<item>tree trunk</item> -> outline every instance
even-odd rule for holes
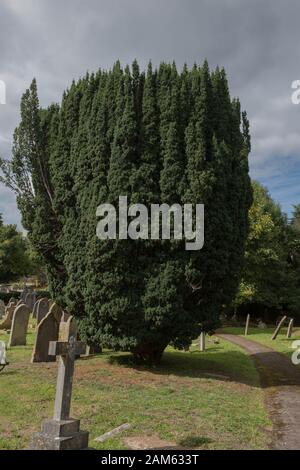
[[[154,343],[140,343],[136,348],[131,351],[135,359],[140,362],[140,361],[145,363],[149,365],[158,365],[161,361],[162,356],[164,351],[168,344]]]

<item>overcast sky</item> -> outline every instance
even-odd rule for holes
[[[239,96],[243,107],[248,113],[251,125],[252,149],[250,160],[251,176],[264,183],[286,212],[290,212],[293,204],[300,203],[300,107],[291,103],[291,83],[300,78],[300,0],[76,0],[0,0],[0,80],[5,81],[7,88],[7,104],[0,106],[0,153],[9,158],[13,131],[18,122],[20,97],[33,78],[37,78],[41,105],[45,106],[54,101],[59,101],[63,91],[73,80],[88,71],[110,67],[119,58],[123,64],[131,63],[135,57],[143,67],[151,58],[155,65],[162,60],[169,61],[175,60],[180,67],[186,61],[190,66],[195,62],[201,63],[206,56],[211,67],[218,65],[226,67],[232,95]],[[0,210],[6,223],[21,223],[13,194],[0,185]]]

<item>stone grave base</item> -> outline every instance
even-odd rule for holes
[[[47,420],[42,423],[41,432],[33,434],[29,449],[31,450],[82,450],[88,448],[89,433],[86,431],[80,431],[80,420],[70,419],[60,421],[54,420]]]

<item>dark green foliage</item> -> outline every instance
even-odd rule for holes
[[[8,293],[4,292],[0,292],[0,300],[1,300],[6,304],[8,304],[9,300],[13,298],[13,299],[18,300],[20,299],[20,292],[14,291],[12,291]]]
[[[250,230],[246,245],[245,259],[239,291],[234,303],[242,311],[244,306],[248,306],[249,313],[259,307],[260,311],[268,313],[267,319],[275,320],[279,313],[283,311],[299,318],[300,300],[300,242],[299,213],[296,205],[291,224],[277,203],[273,201],[266,188],[254,181],[253,186],[254,200],[249,212]]]
[[[41,267],[41,263],[36,259],[33,251],[26,237],[23,236],[22,233],[18,232],[15,225],[5,225],[3,222],[2,216],[0,213],[0,282],[8,282],[16,280],[23,276],[25,276],[37,273]]]
[[[16,131],[13,161],[11,166],[4,162],[5,181],[18,192],[18,201],[29,236],[46,263],[52,296],[78,318],[82,337],[91,343],[131,351],[139,358],[158,362],[165,347],[170,343],[179,348],[187,347],[202,330],[211,331],[217,326],[221,306],[231,301],[236,291],[248,229],[247,213],[251,202],[251,191],[248,173],[248,155],[250,148],[249,127],[246,114],[241,115],[239,101],[231,101],[224,69],[210,72],[206,60],[202,67],[196,65],[190,70],[185,66],[180,74],[174,64],[162,63],[156,71],[150,63],[146,73],[141,73],[135,60],[131,71],[127,66],[123,71],[118,61],[112,70],[88,74],[70,87],[64,94],[61,105],[39,111],[35,81],[22,100],[21,124]],[[133,203],[180,203],[205,203],[205,245],[201,251],[186,251],[184,240],[100,240],[96,238],[96,210],[99,204],[109,202],[118,206],[118,196],[127,196],[129,205]],[[23,148],[29,137],[35,141],[31,151]]]

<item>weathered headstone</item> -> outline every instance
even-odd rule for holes
[[[69,314],[65,311],[63,311],[62,319],[61,320],[62,322],[66,322],[70,317],[71,315]]]
[[[285,321],[287,317],[285,316],[284,315],[278,324],[273,335],[271,339],[274,340],[276,339],[282,326]]]
[[[85,356],[87,357],[91,355],[102,353],[102,347],[97,345],[87,345],[86,352]]]
[[[29,292],[29,289],[25,286],[23,289],[22,293],[21,291],[20,300],[22,300],[24,302],[25,302],[27,293]]]
[[[247,336],[248,334],[250,319],[250,314],[248,314],[246,320],[245,331],[244,335]]]
[[[36,301],[36,296],[35,292],[28,292],[25,297],[25,304],[27,305],[31,312],[32,312],[34,305]]]
[[[199,344],[199,348],[201,352],[204,352],[205,350],[205,332],[202,332],[200,335]]]
[[[290,319],[287,332],[287,337],[288,339],[291,338],[293,330],[293,328],[294,320],[292,319]]]
[[[54,303],[51,307],[49,312],[40,322],[37,327],[37,333],[36,340],[33,353],[32,355],[31,362],[51,362],[55,361],[55,357],[48,355],[49,345],[49,341],[57,341],[59,332],[59,326],[62,314],[62,309],[58,305]]]
[[[259,329],[266,329],[267,327],[266,323],[265,323],[261,320],[259,320],[258,325],[257,325]]]
[[[80,430],[80,420],[70,418],[70,412],[74,367],[74,363],[76,356],[85,353],[86,345],[81,342],[76,342],[75,337],[71,336],[68,342],[61,342],[51,341],[49,347],[49,355],[54,356],[59,356],[59,363],[54,412],[54,416],[52,420],[47,420],[42,423],[41,432],[34,434],[31,441],[30,449],[35,450],[75,450],[86,449],[88,445],[89,432]]]
[[[41,299],[39,299],[35,302],[32,312],[32,317],[35,318],[36,318],[38,305]]]
[[[59,329],[59,335],[58,340],[62,342],[68,342],[71,336],[75,338],[77,338],[78,329],[75,318],[73,316],[69,316],[68,320],[67,321],[63,321],[63,315],[62,317],[62,321],[60,322]]]
[[[46,316],[50,309],[49,308],[49,302],[48,298],[42,298],[38,303],[37,310],[37,314],[36,316],[37,320],[37,324],[39,324],[42,319]]]
[[[16,303],[12,302],[6,308],[5,312],[5,316],[0,324],[0,329],[7,330],[8,330],[11,328],[13,317],[14,312],[16,307]]]
[[[8,344],[8,348],[9,347],[20,345],[26,345],[26,337],[28,326],[29,319],[31,311],[25,304],[20,304],[15,310],[13,316],[12,324],[10,332],[10,336]]]

